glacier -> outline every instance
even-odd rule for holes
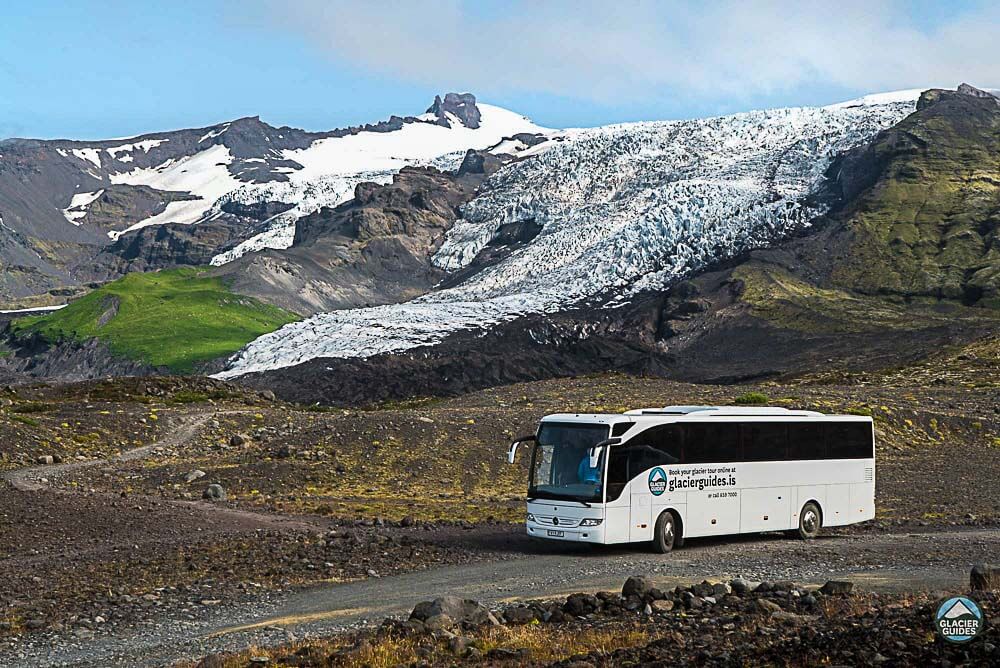
[[[453,287],[437,290],[407,303],[318,314],[256,339],[231,358],[218,377],[226,378],[299,364],[310,359],[364,357],[437,343],[457,331],[483,330],[528,314],[554,312],[593,298],[620,300],[645,290],[658,289],[713,262],[764,245],[805,226],[824,210],[806,199],[823,182],[825,170],[836,155],[870,140],[880,131],[897,123],[914,110],[919,91],[900,91],[823,107],[784,108],[696,120],[631,123],[566,131],[522,161],[508,165],[492,176],[462,213],[431,261],[450,272],[468,266],[506,223],[532,219],[543,228],[531,243]]]

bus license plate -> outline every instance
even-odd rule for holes
[[[553,537],[564,537],[565,533],[564,531],[560,530],[547,530],[547,535]]]

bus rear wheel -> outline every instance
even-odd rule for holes
[[[659,553],[668,553],[676,546],[680,547],[679,525],[676,518],[672,512],[668,511],[664,511],[658,518],[654,528],[654,533],[653,546],[655,551]]]
[[[819,507],[813,502],[808,502],[803,507],[799,515],[799,526],[797,532],[798,537],[804,540],[809,540],[818,536],[822,525],[822,517]]]

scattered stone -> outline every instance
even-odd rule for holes
[[[830,596],[837,595],[845,595],[850,594],[853,588],[853,582],[846,581],[829,580],[818,590],[824,595]]]
[[[754,604],[758,611],[762,612],[769,615],[782,610],[780,605],[772,601],[763,598],[755,600]]]
[[[429,620],[433,617],[444,614],[456,623],[471,626],[486,624],[498,625],[499,623],[495,616],[484,606],[478,602],[470,599],[463,599],[453,596],[438,597],[432,601],[425,601],[417,604],[411,613],[410,618],[422,621],[429,626]]]
[[[651,580],[644,576],[630,576],[626,581],[622,589],[622,595],[627,598],[631,596],[637,596],[641,598],[645,597],[653,588],[653,584]]]
[[[37,458],[37,463],[43,465],[52,465],[54,462],[54,457],[51,455],[42,455]]]
[[[427,631],[435,632],[439,632],[451,629],[455,626],[455,622],[448,614],[435,614],[422,621]]]
[[[184,479],[186,483],[191,483],[201,478],[205,477],[206,473],[201,470],[197,469],[190,472],[185,475]]]
[[[675,605],[674,601],[667,599],[655,600],[650,604],[654,612],[663,613],[673,610]]]
[[[746,581],[741,578],[734,578],[730,583],[731,592],[741,595],[745,594],[750,589],[749,585]]]
[[[226,499],[226,495],[222,486],[218,484],[212,484],[207,487],[203,493],[202,498],[211,501],[221,501]]]
[[[232,447],[239,447],[244,445],[248,443],[250,439],[246,434],[236,433],[231,436],[229,440],[229,445]]]
[[[970,573],[970,588],[974,591],[993,591],[1000,590],[1000,566],[981,564],[977,564],[972,569]]]

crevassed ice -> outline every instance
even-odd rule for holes
[[[768,243],[807,223],[822,211],[804,203],[803,198],[818,187],[831,160],[838,153],[865,142],[913,111],[916,93],[870,98],[831,107],[767,110],[699,120],[626,124],[569,132],[566,140],[530,159],[506,167],[489,179],[481,195],[468,204],[432,261],[451,271],[468,266],[505,223],[533,219],[543,227],[532,243],[453,288],[436,291],[405,304],[320,314],[255,340],[232,359],[222,377],[283,367],[320,357],[364,357],[440,342],[448,333],[469,328],[485,329],[528,313],[559,310],[587,298],[610,293],[622,296],[660,287],[711,262]]]

